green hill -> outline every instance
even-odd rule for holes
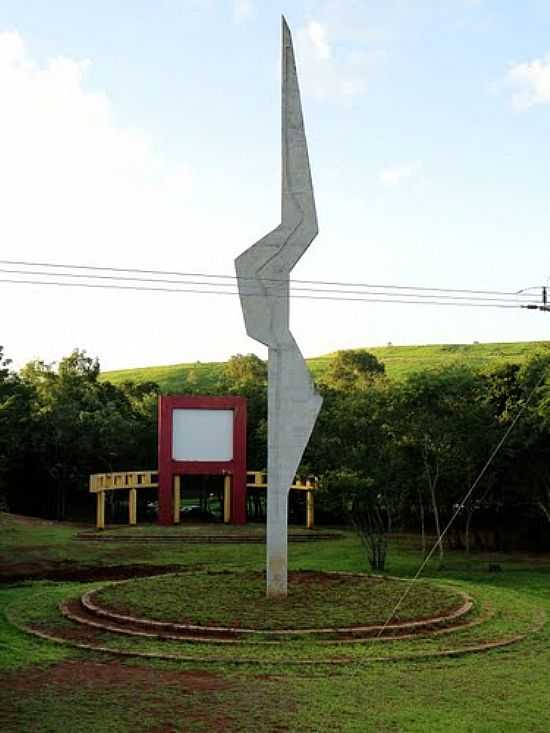
[[[367,348],[371,352],[386,365],[386,371],[390,378],[401,379],[411,372],[435,368],[458,362],[465,362],[475,366],[491,365],[501,362],[521,363],[534,354],[550,348],[550,341],[479,344],[457,344],[410,346],[391,346]],[[120,370],[103,373],[102,378],[116,384],[126,381],[142,382],[147,381],[157,382],[164,392],[183,392],[187,389],[198,387],[206,392],[215,384],[225,362],[196,362],[171,365]],[[333,356],[329,354],[309,359],[308,364],[314,376],[320,376]]]

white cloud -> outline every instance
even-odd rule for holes
[[[31,56],[20,34],[0,31],[0,236],[2,259],[196,271],[229,270],[234,250],[233,233],[225,211],[213,218],[204,209],[212,204],[207,199],[196,205],[189,167],[159,154],[157,142],[146,132],[123,125],[117,119],[118,111],[106,93],[89,89],[88,76],[91,62],[60,57],[37,63]],[[9,305],[11,316],[2,322],[2,343],[19,363],[35,357],[53,360],[78,345],[104,357],[107,364],[178,361],[186,352],[179,338],[168,337],[182,327],[182,314],[201,306],[201,319],[185,319],[186,343],[201,343],[201,331],[215,330],[219,303],[212,298],[134,294],[120,291],[19,286],[0,283],[0,297]],[[239,326],[238,300],[225,306]],[[230,353],[224,334],[220,334],[215,350]],[[156,349],[145,346],[149,335],[158,332],[163,323],[163,335],[155,336]],[[0,280],[11,277],[2,272]],[[235,330],[226,330],[235,339]]]
[[[190,174],[184,167],[168,166],[156,153],[152,142],[144,132],[117,125],[111,103],[105,94],[86,90],[86,74],[91,62],[60,57],[49,60],[44,66],[37,66],[28,54],[21,36],[13,32],[0,33],[0,197],[3,211],[0,226],[3,246],[35,254],[44,247],[45,232],[51,232],[57,248],[67,246],[72,251],[98,252],[111,240],[141,242],[155,240],[174,225],[175,203],[185,201],[189,193]]]
[[[306,28],[308,36],[320,59],[330,59],[332,52],[327,40],[326,34],[326,30],[318,21],[310,21]]]
[[[388,167],[383,170],[380,175],[380,180],[383,185],[389,187],[394,187],[409,179],[415,178],[420,173],[422,166],[420,162],[416,162],[402,165]]]
[[[327,25],[315,20],[309,20],[305,27],[299,30],[296,36],[296,48],[299,58],[300,76],[304,81],[303,86],[304,90],[318,97],[350,97],[362,94],[366,91],[366,66],[363,54],[339,51],[330,40],[330,33]]]
[[[539,104],[550,104],[550,53],[542,58],[509,66],[507,77],[509,83],[519,89],[512,97],[512,102],[517,109],[524,109]]]
[[[254,4],[251,0],[234,0],[233,11],[233,17],[236,23],[242,23],[247,21],[253,17],[255,11]]]

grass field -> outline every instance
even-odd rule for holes
[[[357,576],[304,573],[289,575],[289,597],[274,602],[265,597],[265,579],[263,573],[231,573],[201,571],[150,578],[108,586],[97,594],[97,600],[104,607],[119,613],[127,613],[137,617],[178,623],[263,629],[287,629],[290,621],[293,629],[379,624],[385,621],[403,591],[402,584],[392,580],[383,581]],[[450,589],[420,584],[413,589],[400,608],[398,620],[426,618],[461,606],[463,599]]]
[[[413,372],[458,363],[467,363],[477,367],[486,366],[503,362],[522,363],[532,355],[550,348],[550,342],[538,342],[497,343],[489,344],[402,346],[375,347],[367,349],[386,365],[387,374],[394,379],[400,379]],[[223,362],[202,363],[198,362],[173,365],[120,370],[103,373],[102,378],[117,384],[126,381],[144,382],[149,381],[158,383],[164,392],[181,392],[193,386],[205,391],[215,385],[223,368]],[[331,358],[331,353],[320,357],[308,359],[309,366],[314,376],[319,377],[323,372]]]
[[[320,731],[479,731],[485,733],[550,730],[550,708],[548,701],[550,662],[550,631],[546,625],[517,644],[494,651],[451,658],[397,660],[390,663],[370,663],[356,650],[345,651],[346,661],[336,669],[322,665],[324,651],[319,651],[319,663],[306,668],[293,666],[291,657],[282,656],[277,667],[269,666],[268,652],[258,652],[258,666],[234,666],[232,650],[212,649],[208,665],[198,660],[208,652],[196,650],[196,661],[126,659],[42,641],[21,632],[2,614],[0,621],[0,730],[36,733],[64,731],[94,732],[243,731],[247,732]],[[81,573],[83,579],[91,568],[134,565],[176,565],[186,570],[257,572],[263,568],[265,548],[260,545],[103,545],[74,539],[82,527],[22,519],[0,514],[0,574],[19,576],[20,581],[0,584],[0,605],[14,622],[63,625],[56,606],[60,600],[97,586],[94,582],[23,580],[29,576],[53,571]],[[426,576],[469,592],[494,613],[488,625],[468,632],[473,639],[486,639],[488,627],[494,640],[530,628],[533,619],[550,610],[550,556],[466,555],[450,552],[442,569],[430,564]],[[313,570],[367,571],[364,553],[354,534],[343,532],[341,539],[289,546],[289,562],[292,569]],[[387,573],[410,578],[421,558],[417,537],[400,535],[390,542]],[[120,638],[117,647],[151,649],[154,643]],[[443,637],[424,644],[435,651],[450,643]],[[388,642],[383,649],[409,649],[408,642]],[[488,572],[489,563],[499,563],[503,572]],[[156,642],[157,647],[170,651],[169,642]],[[452,643],[459,645],[462,637],[457,634]],[[343,593],[341,603],[352,602]],[[105,634],[104,644],[114,642]]]

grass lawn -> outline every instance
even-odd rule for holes
[[[365,347],[386,365],[386,372],[390,378],[401,379],[412,372],[433,369],[459,362],[471,364],[476,367],[488,366],[502,362],[522,363],[534,354],[548,349],[550,341],[533,342],[489,343],[371,347]],[[180,393],[190,389],[195,392],[199,389],[206,393],[216,385],[222,373],[224,362],[202,363],[198,362],[164,366],[147,367],[105,372],[101,377],[117,385],[125,381],[133,381],[139,383],[149,381],[156,382],[165,393],[175,392]],[[321,376],[332,358],[332,354],[307,359],[309,367],[315,378]]]
[[[344,647],[338,652],[346,662],[334,668],[323,664],[324,656],[335,651],[318,651],[318,662],[306,667],[292,664],[292,656],[305,651],[305,647],[290,647],[273,666],[268,649],[257,651],[257,664],[234,666],[233,648],[187,646],[188,661],[126,659],[42,641],[17,630],[2,613],[0,623],[0,731],[41,732],[90,732],[247,731],[260,733],[290,731],[490,731],[550,731],[550,631],[547,626],[531,632],[523,642],[495,651],[452,658],[423,658],[374,663],[358,649]],[[266,548],[260,545],[102,545],[74,540],[83,527],[21,520],[0,514],[0,573],[26,575],[41,571],[129,565],[177,565],[185,570],[261,572]],[[528,632],[542,612],[550,613],[550,558],[519,555],[465,555],[449,552],[442,570],[434,564],[427,569],[427,577],[471,593],[493,615],[488,622],[463,633],[423,642],[426,650],[461,644],[463,639],[498,639],[517,632]],[[56,603],[99,584],[34,580],[0,585],[0,606],[15,622],[63,626],[70,623],[59,616]],[[294,570],[368,571],[363,550],[353,534],[345,532],[340,540],[289,545],[289,563]],[[412,576],[421,558],[415,537],[395,537],[390,544],[387,573],[399,576]],[[116,637],[117,648],[172,648],[169,643]],[[414,644],[403,641],[378,645],[390,654],[403,655]],[[358,599],[342,591],[340,604],[352,606]],[[488,573],[489,562],[501,564],[502,573]],[[105,635],[105,645],[116,641]]]
[[[266,629],[341,627],[384,623],[404,591],[403,584],[395,580],[308,572],[289,574],[289,596],[284,599],[267,599],[265,595],[265,578],[263,572],[234,573],[203,571],[178,574],[174,576],[154,577],[108,586],[96,594],[96,601],[103,607],[115,612],[154,620],[189,624]],[[460,607],[465,600],[453,590],[420,582],[410,593],[399,610],[396,620],[401,621],[433,617]]]

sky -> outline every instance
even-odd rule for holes
[[[546,283],[550,276],[550,145],[550,4],[545,0],[504,3],[500,0],[190,0],[78,0],[0,0],[0,259],[213,274],[232,275],[234,258],[280,222],[280,15],[284,12],[293,33],[319,221],[319,234],[292,274],[297,279],[514,292]],[[246,336],[237,297],[42,286],[0,282],[0,343],[17,366],[37,358],[52,363],[78,347],[99,358],[103,369],[226,359],[232,354],[253,352],[264,357],[266,349]],[[550,338],[549,314],[526,310],[295,300],[291,302],[291,328],[306,357],[340,349],[381,345],[541,340]],[[0,279],[30,279],[1,272]]]

